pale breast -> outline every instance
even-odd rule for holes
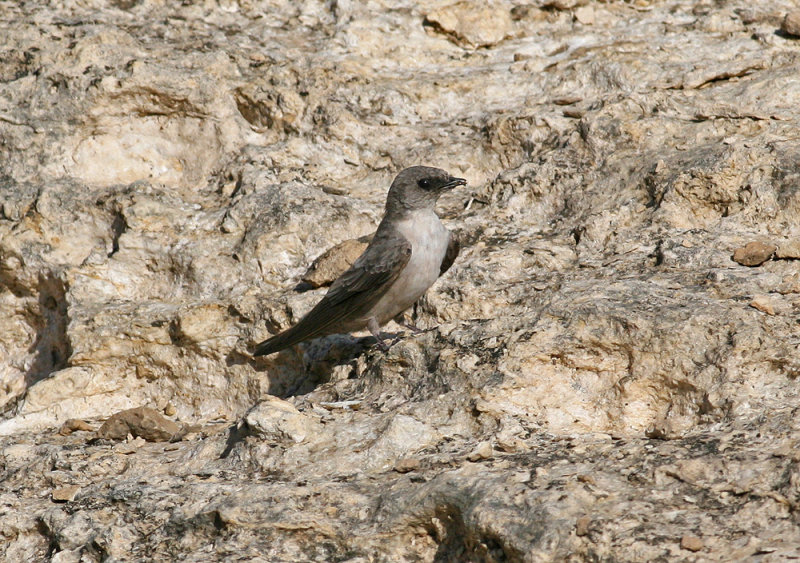
[[[380,324],[384,324],[413,305],[438,278],[442,262],[446,253],[450,234],[433,210],[417,211],[396,225],[400,232],[412,245],[412,253],[407,265],[387,293],[376,305],[372,312]]]

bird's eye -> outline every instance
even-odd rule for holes
[[[430,180],[426,178],[419,180],[418,183],[419,187],[426,190],[429,189],[430,185]]]

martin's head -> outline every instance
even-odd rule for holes
[[[466,185],[466,179],[453,177],[445,171],[437,168],[421,166],[414,166],[402,170],[396,177],[391,186],[387,197],[386,208],[387,213],[409,211],[420,209],[433,208],[440,195],[444,192],[460,185]]]

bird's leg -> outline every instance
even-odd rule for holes
[[[426,329],[422,329],[411,323],[406,322],[405,315],[404,313],[401,313],[393,319],[396,323],[405,328],[409,330],[414,334],[419,334],[433,330],[438,327],[433,327]],[[419,302],[419,301],[416,301],[413,307],[415,315]]]
[[[388,352],[390,346],[385,343],[382,338],[380,332],[380,326],[374,316],[368,320],[367,327],[371,334],[376,338],[378,347],[384,352]]]
[[[415,334],[419,334],[426,331],[421,329],[413,324],[414,323],[407,322],[404,313],[400,313],[400,314],[396,316],[393,320],[398,324],[403,327],[409,330]]]
[[[426,331],[421,329],[411,322],[406,321],[405,313],[401,312],[393,319],[396,323],[405,328],[409,330],[414,334],[419,334]],[[413,304],[412,311],[413,309],[412,318],[416,317],[417,310],[419,303],[419,299]]]

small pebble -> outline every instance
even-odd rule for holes
[[[80,490],[80,487],[76,485],[68,485],[66,486],[60,487],[53,490],[51,494],[53,501],[64,502],[69,502],[74,500]]]
[[[176,407],[170,402],[164,407],[164,411],[163,411],[165,415],[170,417],[176,415],[177,411]]]
[[[596,22],[595,14],[594,10],[592,6],[583,6],[576,9],[574,14],[577,21],[582,24],[587,25],[592,25]]]
[[[478,461],[491,458],[493,454],[492,445],[488,442],[481,442],[474,451],[467,456],[467,459],[472,462]]]
[[[576,522],[576,528],[575,526],[576,535],[580,537],[586,536],[589,532],[589,527],[591,523],[591,518],[585,515],[578,518]]]
[[[696,536],[690,535],[684,535],[681,539],[681,543],[680,541],[681,548],[694,552],[700,551],[703,547],[703,543],[702,539]]]
[[[742,247],[736,249],[733,255],[733,260],[742,265],[749,266],[758,266],[770,259],[777,249],[775,245],[769,243],[765,243],[757,241],[753,241]]]
[[[525,449],[525,442],[515,437],[497,436],[496,440],[497,448],[503,451],[510,453],[520,451]]]
[[[394,470],[399,473],[407,473],[416,470],[420,467],[420,460],[417,458],[410,457],[408,458],[403,458],[395,463]]]
[[[757,296],[750,302],[750,306],[760,311],[769,315],[775,315],[775,311],[771,300],[768,296],[760,295],[762,296]]]
[[[119,454],[128,455],[133,454],[137,452],[145,445],[146,441],[140,437],[137,437],[117,444],[113,447],[113,451]]]
[[[93,431],[92,427],[86,422],[80,419],[76,419],[72,418],[64,422],[59,431],[59,434],[63,435],[67,435],[71,434],[76,431]]]
[[[532,480],[532,476],[530,471],[519,471],[512,474],[511,479],[513,482],[522,484],[530,482]]]
[[[781,26],[781,30],[787,34],[795,36],[800,37],[800,9],[792,12],[787,13],[783,21]]]

